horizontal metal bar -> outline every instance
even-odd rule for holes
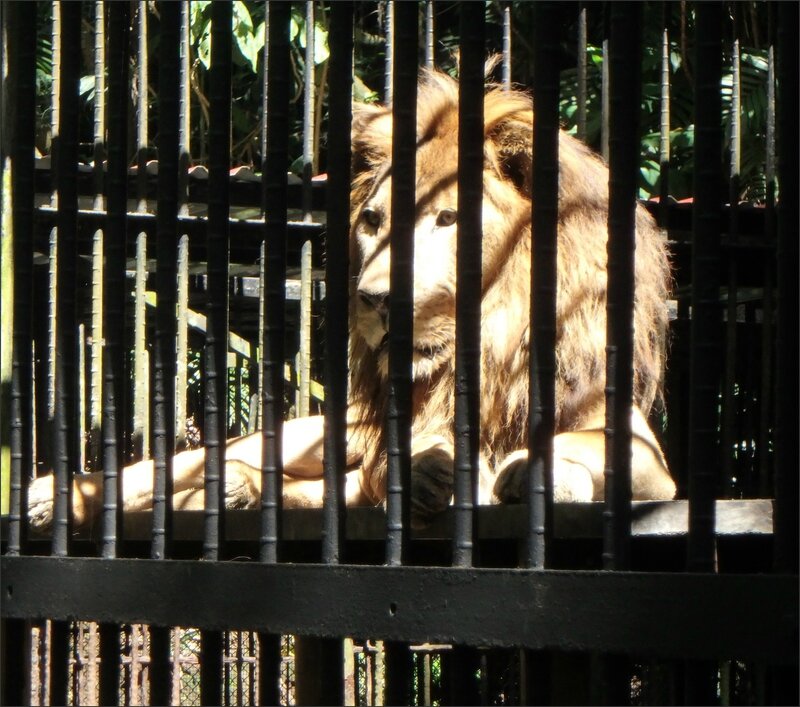
[[[770,536],[773,528],[771,499],[721,500],[716,505],[716,536]],[[637,537],[681,537],[687,533],[687,501],[643,501],[632,503],[632,536]],[[561,539],[601,538],[603,503],[555,504],[554,523],[554,537]],[[524,505],[478,506],[478,540],[504,540],[525,538],[526,529],[526,509]],[[351,540],[383,540],[385,533],[385,511],[376,507],[348,508],[347,538]],[[319,541],[321,536],[322,509],[285,509],[283,522],[284,538],[289,541]],[[258,529],[257,511],[237,510],[227,512],[228,539],[234,541],[256,541]],[[192,511],[176,511],[174,515],[174,530],[176,542],[197,540],[201,537],[202,515]],[[411,530],[412,539],[452,539],[452,512],[448,510],[435,519],[428,527]],[[125,538],[131,541],[150,541],[150,512],[128,512],[125,517]],[[77,531],[77,539],[96,539],[97,528]],[[3,518],[1,538],[6,539],[7,518]]]
[[[767,663],[797,662],[798,585],[796,576],[663,573],[629,573],[367,566],[267,565],[258,563],[131,560],[105,560],[97,558],[2,557],[2,616],[9,618],[43,618],[192,626],[204,629],[253,629],[318,636],[367,635],[388,640],[456,642],[481,646],[524,646],[529,648],[603,652],[688,659],[713,658],[753,659]]]

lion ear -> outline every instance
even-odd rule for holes
[[[390,159],[392,137],[392,128],[391,113],[387,108],[372,104],[356,103],[353,107],[352,134],[352,171],[353,177],[372,170]]]
[[[510,117],[493,128],[488,136],[488,140],[492,146],[498,168],[502,175],[512,183],[522,195],[530,199],[532,190],[531,184],[532,176],[532,123]]]

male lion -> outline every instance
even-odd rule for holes
[[[528,414],[529,303],[531,244],[531,175],[533,113],[528,95],[491,88],[485,95],[481,376],[481,451],[479,497],[481,503],[518,500],[524,484]],[[423,522],[448,504],[452,494],[454,380],[458,98],[458,83],[441,73],[426,73],[419,87],[417,122],[417,195],[414,276],[412,479],[411,500],[415,522]],[[596,501],[603,497],[608,172],[604,164],[577,140],[561,132],[560,143],[556,381],[556,435],[554,439],[554,490],[556,501]],[[348,416],[347,500],[350,505],[381,503],[386,497],[386,452],[382,434],[387,388],[387,306],[388,302],[392,119],[388,108],[360,105],[354,117],[351,258],[355,278],[351,294],[351,386]],[[669,267],[664,237],[645,210],[637,206],[632,486],[633,499],[671,499],[676,491],[661,450],[645,418],[659,392],[665,352]],[[284,506],[321,506],[323,417],[317,416],[288,421],[284,427]],[[227,502],[231,508],[257,505],[260,485],[261,433],[230,441],[227,448]],[[202,504],[203,448],[178,454],[174,461],[175,508],[197,507]],[[152,461],[126,467],[123,479],[125,509],[145,509],[152,504]],[[100,510],[101,474],[78,475],[74,482],[74,514],[79,524]],[[45,477],[35,480],[30,493],[30,512],[35,526],[46,526],[51,519],[52,479]]]

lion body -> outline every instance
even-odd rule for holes
[[[485,94],[485,122],[481,305],[480,396],[480,503],[520,499],[527,478],[528,370],[530,343],[532,105],[525,93],[491,89]],[[458,132],[458,84],[443,74],[427,73],[419,85],[417,118],[416,193],[412,410],[412,510],[422,522],[448,504],[452,496],[453,452]],[[559,139],[559,180],[555,394],[554,483],[556,500],[598,500],[603,496],[608,204],[608,169],[586,146],[562,132]],[[364,105],[356,110],[353,131],[353,184],[351,196],[350,405],[348,416],[347,501],[351,504],[378,504],[386,498],[386,448],[382,434],[386,412],[392,121],[390,109]],[[665,239],[647,212],[636,206],[632,494],[635,499],[670,499],[676,490],[659,447],[645,419],[660,390],[665,354],[670,273]],[[284,506],[313,506],[322,504],[323,420],[319,417],[287,421],[284,426]],[[260,495],[261,437],[258,433],[230,442],[226,454],[227,497],[230,507],[257,506]],[[203,507],[203,449],[176,455],[173,466],[176,508]],[[141,509],[152,505],[152,462],[143,462],[124,470],[124,508]],[[77,476],[73,494],[76,523],[94,515],[100,507],[102,473]],[[52,508],[52,478],[37,478],[30,490],[30,517],[35,528],[50,524]]]

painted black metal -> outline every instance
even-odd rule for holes
[[[204,476],[205,504],[204,512],[205,522],[203,556],[207,561],[220,559],[224,541],[225,477],[225,452],[227,433],[227,390],[229,223],[229,188],[231,109],[231,62],[232,40],[231,35],[232,7],[231,3],[212,3],[211,22],[212,44],[209,77],[210,120],[209,125],[209,192],[207,234],[207,286],[206,309],[207,324],[204,352],[204,442],[206,450]]]
[[[453,566],[467,567],[473,564],[473,544],[475,516],[473,510],[477,497],[480,427],[480,388],[481,334],[480,327],[482,288],[474,285],[481,282],[482,262],[483,151],[484,139],[483,110],[484,105],[483,50],[485,39],[484,7],[479,3],[465,3],[460,6],[460,44],[458,163],[456,329],[454,413],[454,509]]]
[[[609,185],[606,362],[605,482],[604,565],[606,569],[627,570],[630,564],[631,496],[631,407],[633,403],[633,338],[635,227],[638,189],[641,40],[641,5],[613,4],[609,50]]]
[[[71,476],[77,469],[76,389],[77,375],[77,323],[76,300],[77,244],[77,217],[78,199],[75,181],[78,159],[78,82],[80,70],[79,59],[75,52],[63,51],[62,56],[60,83],[58,136],[53,137],[59,151],[56,178],[58,198],[57,233],[57,276],[55,385],[56,389],[53,436],[54,452],[53,456],[55,495],[53,514],[53,555],[67,556],[71,527],[71,501],[72,495]],[[67,4],[61,7],[61,47],[74,47],[80,40],[80,5]]]
[[[532,205],[531,332],[529,371],[529,453],[528,488],[529,526],[525,565],[536,568],[545,568],[548,539],[552,531],[552,438],[555,428],[555,366],[558,194],[558,104],[559,80],[557,66],[553,59],[558,51],[558,40],[550,28],[558,16],[558,9],[554,3],[538,3],[535,7],[535,28],[533,97],[536,114],[533,129]]]
[[[594,650],[676,658],[735,657],[785,665],[797,660],[798,586],[792,575],[718,575],[703,573],[664,573],[353,566],[134,560],[122,559],[110,562],[95,558],[3,557],[0,564],[3,576],[3,617],[17,618],[48,616],[59,620],[88,619],[196,626],[210,630],[267,627],[270,631],[334,637],[341,635],[371,635],[393,640],[459,641],[469,645]]]
[[[102,444],[103,492],[103,527],[102,556],[109,558],[116,556],[122,531],[121,477],[120,470],[124,464],[125,396],[125,324],[127,220],[127,138],[129,7],[126,3],[108,5],[108,44],[114,49],[108,53],[108,143],[107,218],[104,236],[103,373]]]
[[[264,197],[265,226],[263,236],[266,255],[266,275],[267,287],[264,299],[263,381],[262,402],[262,499],[261,560],[265,563],[278,561],[282,496],[282,444],[285,287],[287,222],[286,175],[288,160],[288,110],[290,81],[289,50],[289,27],[290,3],[272,1],[269,6],[268,49],[268,82],[266,94],[266,152],[262,166]]]
[[[14,328],[12,336],[12,373],[10,397],[10,484],[8,554],[15,555],[25,551],[28,525],[23,520],[27,507],[27,480],[33,467],[32,440],[33,372],[32,359],[33,325],[34,157],[35,122],[29,117],[35,114],[35,64],[36,52],[35,43],[22,40],[35,32],[35,14],[27,11],[18,3],[8,5],[7,25],[19,28],[9,35],[10,72],[17,78],[13,98],[15,111],[13,128],[11,174],[13,194],[12,213],[14,273]]]
[[[780,4],[778,13],[778,137],[780,141],[778,151],[778,175],[780,190],[778,209],[778,284],[779,295],[777,329],[777,397],[775,490],[776,494],[776,521],[775,566],[778,571],[798,572],[798,478],[797,467],[798,391],[798,275],[797,271],[798,255],[797,231],[798,213],[798,182],[797,165],[792,160],[798,149],[797,128],[792,126],[793,114],[796,120],[798,101],[798,38],[790,23],[798,21],[798,7],[794,4]]]
[[[415,207],[416,113],[418,19],[416,3],[399,3],[393,7],[393,115],[391,222],[391,258],[390,273],[388,394],[385,432],[387,459],[387,531],[386,562],[391,565],[400,565],[404,559],[410,525],[410,450],[413,282]]]
[[[347,428],[346,423],[348,367],[348,337],[349,244],[350,216],[349,210],[351,137],[350,133],[352,92],[351,66],[353,47],[353,5],[349,2],[339,2],[331,6],[329,43],[332,48],[329,73],[329,90],[330,112],[328,132],[327,230],[326,234],[325,385],[326,410],[323,461],[325,483],[322,558],[325,563],[339,563],[345,536],[344,471],[346,465]]]
[[[721,187],[722,143],[720,83],[722,74],[721,59],[722,12],[720,3],[703,3],[697,6],[697,28],[695,90],[695,167],[692,260],[692,298],[690,381],[689,496],[690,509],[687,566],[691,571],[714,571],[714,502],[719,461],[718,424],[718,370],[720,358],[721,312],[719,302],[719,236],[721,229],[722,191]]]
[[[180,29],[180,4],[164,3],[160,7],[160,47],[158,88],[159,112],[158,155],[159,159],[157,216],[156,273],[157,306],[153,361],[152,451],[154,462],[153,522],[151,557],[158,560],[169,555],[172,535],[172,459],[175,448],[175,391],[176,359],[175,354],[177,327],[175,314],[177,297],[177,242],[179,139],[179,121],[180,109],[178,97]]]

